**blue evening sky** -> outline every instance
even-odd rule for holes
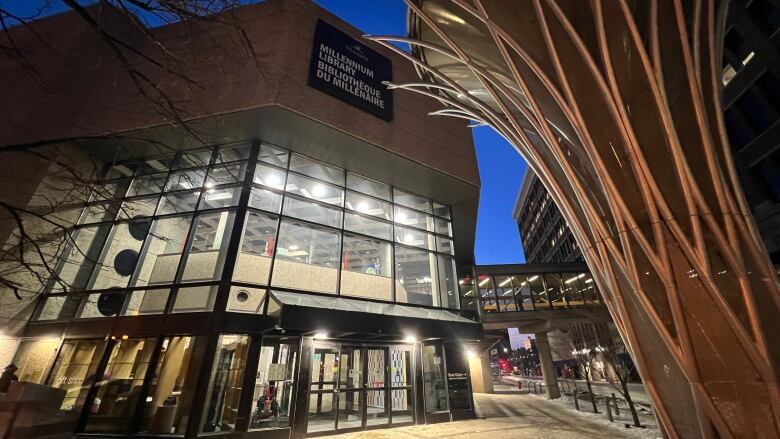
[[[519,237],[518,229],[512,218],[512,213],[519,187],[527,167],[525,162],[504,139],[489,128],[483,127],[473,130],[482,184],[479,209],[475,251],[476,263],[482,264],[519,263],[525,260]],[[402,0],[315,0],[321,6],[368,34],[406,35],[406,6]],[[0,0],[0,4],[21,16],[35,15],[38,9],[44,6],[44,16],[67,9],[60,2],[37,0],[18,2]]]
[[[525,161],[503,138],[488,127],[481,127],[473,130],[482,184],[479,209],[475,251],[476,263],[481,264],[516,263],[525,261],[517,226],[512,217],[512,213],[521,182],[527,167]],[[406,6],[402,0],[373,0],[367,4],[364,0],[314,0],[321,6],[368,34],[406,35]]]

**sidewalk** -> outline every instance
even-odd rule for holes
[[[661,436],[656,432],[646,430],[626,429],[619,425],[609,423],[592,414],[573,412],[560,405],[537,396],[525,394],[474,394],[474,400],[485,419],[471,420],[351,433],[331,437],[349,439],[427,439],[440,438],[457,439],[530,439],[534,438],[547,439],[582,439],[598,437],[622,439],[653,439]]]

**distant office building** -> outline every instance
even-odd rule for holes
[[[524,346],[527,350],[531,350],[536,348],[536,344],[534,339],[530,336],[529,337],[528,335],[524,341]]]
[[[571,262],[583,260],[573,235],[560,211],[553,201],[537,176],[529,170],[524,177],[514,211],[514,217],[517,222],[527,263]]]
[[[514,217],[517,222],[526,258],[526,263],[554,263],[583,261],[582,254],[576,243],[574,236],[562,215],[537,176],[529,170],[524,177],[514,211]],[[571,367],[577,367],[572,350],[592,349],[597,346],[620,341],[610,318],[601,323],[574,323],[563,329],[556,329],[548,333],[549,345],[556,368],[560,373],[560,368],[567,364]]]
[[[780,34],[780,6],[774,0],[730,1],[723,53],[723,101],[726,127],[738,173],[749,205],[771,258],[776,267],[780,264],[780,122]]]

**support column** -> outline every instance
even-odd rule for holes
[[[547,333],[536,333],[535,336],[537,350],[540,362],[546,390],[547,398],[552,399],[560,398],[560,391],[558,386],[557,377],[552,357]]]
[[[472,393],[494,393],[490,361],[489,357],[487,353],[483,353],[482,355],[470,354],[469,357],[469,367],[472,389]]]

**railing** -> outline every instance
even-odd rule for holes
[[[603,386],[604,382],[597,381],[591,383],[591,391],[588,391],[587,385],[584,380],[572,380],[558,377],[557,382],[564,403],[568,403],[577,411],[599,414],[604,415],[609,421],[623,424],[627,427],[642,428],[655,424],[655,419],[652,407],[648,401],[642,400],[639,392],[628,392],[637,415],[636,420],[631,412],[629,402],[615,389]],[[546,393],[546,385],[541,377],[521,377],[519,389],[531,394],[537,394],[541,395]],[[633,382],[630,386],[637,386]],[[639,401],[635,398],[640,396]]]

